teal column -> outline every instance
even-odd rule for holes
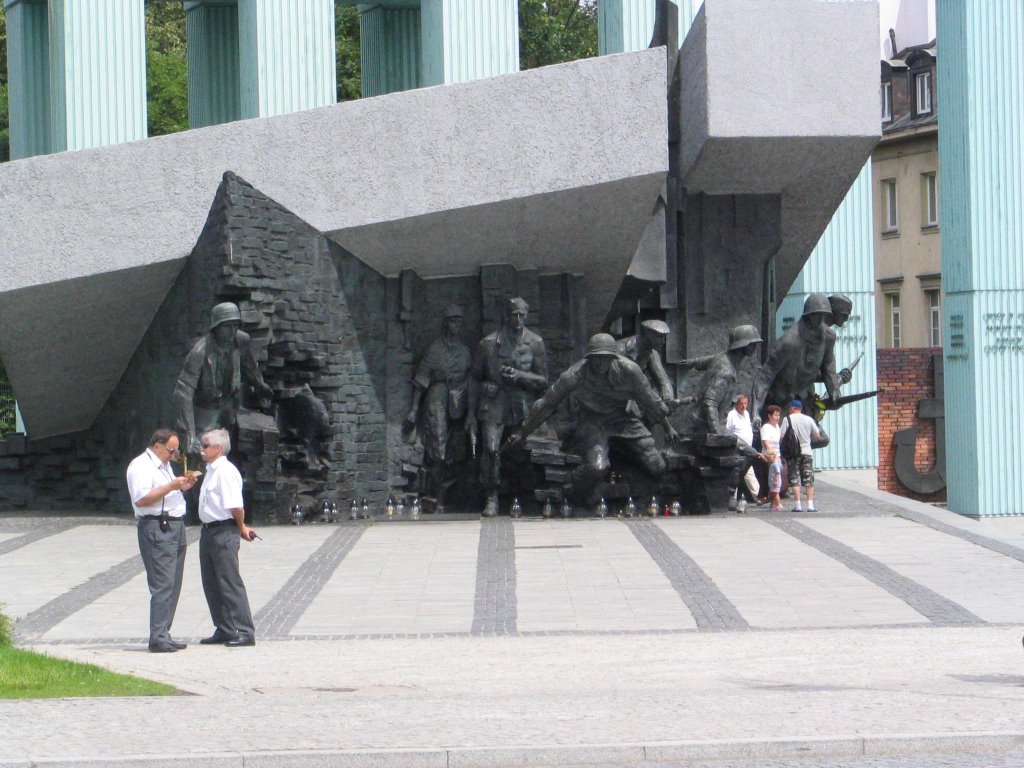
[[[638,51],[648,47],[654,30],[656,5],[655,0],[602,0],[598,6],[598,50],[600,55]]]
[[[49,0],[50,93],[50,151],[72,150],[128,142],[147,137],[147,108],[145,63],[144,0]]]
[[[359,6],[360,18],[360,44],[362,97],[374,96],[416,88],[420,85],[421,51],[421,21],[419,7],[392,8],[366,4]]]
[[[242,117],[240,95],[239,38],[238,8],[234,1],[227,4],[217,4],[206,2],[188,2],[184,3],[185,13],[187,54],[189,127],[195,128],[234,121]]]
[[[654,29],[656,17],[656,0],[598,0],[598,12],[599,34],[598,45],[599,55],[639,51],[649,47]],[[690,27],[695,16],[702,4],[702,0],[671,0],[678,7],[679,35],[681,43]]]
[[[843,293],[853,300],[853,313],[843,328],[836,328],[837,338],[835,353],[838,370],[851,364],[858,355],[863,354],[850,383],[843,388],[844,395],[877,389],[875,332],[871,170],[869,161],[862,170],[829,224],[777,312],[777,331],[779,335],[801,317],[804,299],[811,293]],[[823,425],[832,440],[829,446],[815,452],[815,466],[828,469],[877,467],[878,461],[877,404],[875,398],[851,404],[826,416]],[[819,385],[818,391],[824,393],[824,385]]]
[[[26,2],[22,0],[6,0],[5,5],[7,22],[9,123],[10,147],[11,159],[18,159],[50,152],[49,42],[47,6],[45,2]]]
[[[1024,514],[1024,446],[1016,428],[1024,378],[1024,118],[1024,8],[1018,0],[964,3],[960,0],[938,0],[936,22],[942,48],[936,81],[942,113],[939,140],[943,288],[945,294],[944,343],[948,508],[961,514],[975,516]]]
[[[336,82],[334,16],[334,0],[238,0],[241,117],[245,118],[274,116],[336,103]]]
[[[421,11],[422,66],[421,84],[425,86],[458,83],[515,72],[519,69],[518,7],[516,0],[422,0]]]

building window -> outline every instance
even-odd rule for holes
[[[882,230],[883,234],[893,234],[898,233],[899,227],[896,179],[886,179],[881,182],[882,200]]]
[[[922,174],[922,227],[934,227],[938,226],[938,208],[937,181],[935,172]]]
[[[927,299],[929,318],[929,334],[930,346],[937,347],[942,345],[941,334],[942,313],[941,310],[941,295],[939,289],[931,289],[925,291]]]
[[[881,97],[882,101],[881,105],[882,109],[882,122],[888,122],[892,120],[892,81],[882,83]]]
[[[886,306],[888,318],[889,336],[889,345],[893,348],[900,348],[901,342],[900,294],[896,292],[886,293]]]
[[[916,114],[921,115],[931,113],[932,109],[931,86],[931,72],[923,72],[914,76],[916,99]]]

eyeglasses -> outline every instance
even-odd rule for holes
[[[203,449],[208,449],[212,447],[212,444],[211,444],[207,442],[203,442],[201,445],[202,450]]]

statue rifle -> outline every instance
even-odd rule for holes
[[[841,396],[835,399],[827,398],[819,400],[825,410],[836,410],[850,403],[870,398],[879,394],[880,390],[873,390],[851,395]]]

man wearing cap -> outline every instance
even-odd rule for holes
[[[421,420],[427,479],[427,489],[436,499],[434,512],[439,514],[444,511],[444,497],[450,481],[446,476],[452,461],[451,449],[455,430],[465,427],[468,393],[468,381],[471,364],[471,354],[467,346],[460,341],[464,311],[458,304],[450,304],[443,312],[442,336],[429,345],[414,375],[410,408],[404,426],[408,434]],[[421,418],[421,405],[425,412]]]
[[[170,632],[182,584],[187,544],[183,519],[186,512],[186,503],[182,492],[191,489],[196,481],[194,476],[175,477],[169,462],[178,452],[179,438],[172,430],[160,428],[153,433],[148,448],[130,463],[127,470],[127,486],[137,522],[137,537],[150,591],[149,652],[168,653],[183,649],[187,646],[172,639]]]
[[[504,434],[520,426],[535,398],[547,388],[546,348],[541,337],[524,326],[530,309],[524,299],[516,297],[509,300],[503,325],[499,330],[488,335],[479,343],[472,367],[473,386],[469,388],[469,402],[466,427],[471,435],[476,434],[478,421],[481,426],[481,482],[488,494],[483,516],[492,517],[498,513],[498,491],[501,475],[500,453]]]
[[[217,304],[213,309],[209,332],[198,340],[186,357],[178,377],[173,396],[173,405],[178,425],[185,438],[188,453],[199,453],[199,434],[218,427],[232,429],[236,423],[238,410],[241,405],[243,383],[259,398],[270,398],[274,391],[264,382],[253,353],[249,335],[240,330],[241,318],[238,307],[231,302]]]
[[[663,365],[661,354],[665,339],[670,331],[668,324],[661,320],[652,319],[641,322],[640,334],[620,339],[618,343],[619,353],[637,363],[643,371],[652,385],[666,403],[673,401],[675,397],[674,387]]]
[[[841,382],[835,368],[834,350],[836,335],[827,322],[832,316],[832,306],[823,294],[813,293],[806,298],[801,319],[788,329],[772,348],[767,360],[755,376],[751,411],[758,418],[764,406],[774,404],[784,408],[793,400],[814,402],[816,381],[824,381],[828,397],[838,399]],[[823,447],[829,441],[823,430],[820,439],[815,441],[816,447]]]
[[[780,442],[784,437],[789,429],[793,429],[798,438],[800,446],[800,454],[796,459],[787,461],[789,487],[793,489],[796,501],[794,512],[802,512],[801,493],[801,486],[806,489],[808,504],[808,511],[812,512],[816,511],[814,501],[814,486],[812,441],[820,438],[819,425],[809,416],[802,413],[802,403],[798,398],[789,403],[789,415],[782,421]]]
[[[634,362],[619,354],[617,343],[611,335],[599,332],[589,340],[585,358],[567,369],[533,406],[521,429],[509,439],[510,445],[520,444],[553,413],[571,394],[579,407],[576,437],[578,450],[584,459],[573,480],[576,492],[587,496],[588,503],[596,503],[602,494],[602,480],[608,468],[609,442],[613,440],[649,473],[657,479],[666,471],[665,461],[643,421],[628,410],[627,406],[632,400],[654,421],[662,424],[669,440],[674,442],[678,436],[668,419],[669,408],[651,386],[640,367]]]

